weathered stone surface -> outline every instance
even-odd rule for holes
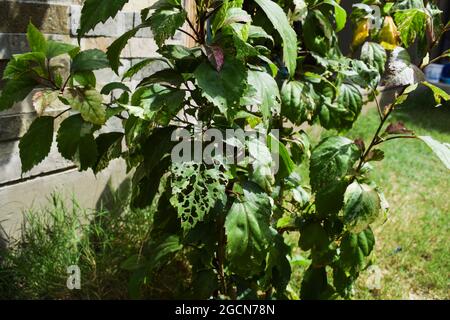
[[[0,117],[0,142],[14,139],[19,138],[24,135],[31,124],[36,117],[36,115],[32,113],[25,114],[20,114],[4,116]]]
[[[97,70],[96,69],[95,74],[97,78],[97,87],[101,88],[101,86],[107,83],[117,81],[121,81],[121,76],[116,75],[112,70],[108,69],[100,69],[102,70]],[[128,69],[131,65],[131,63],[130,59],[121,59],[120,61],[122,65],[119,68],[119,75],[122,75],[124,71]]]
[[[120,182],[125,175],[125,166],[123,160],[114,161],[108,170],[99,174],[96,179],[91,171],[79,173],[75,170],[60,172],[72,167],[72,163],[62,158],[53,144],[50,155],[44,161],[22,177],[18,145],[18,139],[24,134],[36,115],[32,104],[30,95],[25,101],[18,103],[12,108],[0,113],[0,224],[9,231],[20,226],[21,218],[20,212],[34,205],[47,204],[47,198],[55,188],[61,189],[70,201],[73,193],[83,207],[94,208],[109,179]],[[53,39],[77,44],[76,34],[79,24],[82,0],[32,0],[14,1],[0,0],[0,76],[7,61],[13,55],[29,51],[25,34],[28,23],[30,19],[46,36]],[[131,0],[117,17],[98,27],[81,40],[82,50],[97,48],[105,51],[115,38],[141,23],[140,10],[154,4],[157,0]],[[121,74],[133,64],[145,58],[157,55],[152,33],[149,27],[140,31],[129,43],[122,53],[121,66],[118,73]],[[95,71],[99,90],[108,82],[122,80],[109,69]],[[126,84],[133,88],[139,83],[140,79],[164,67],[161,63],[156,63],[146,68]],[[112,118],[100,132],[117,131],[123,130],[120,119]],[[179,43],[184,37],[179,31],[169,43]],[[59,118],[56,130],[60,121],[70,114],[66,114]],[[23,179],[29,179],[23,183]]]
[[[0,25],[0,33],[25,33],[30,20],[44,33],[65,34],[69,34],[69,7],[63,5],[32,3],[25,3],[9,1],[2,1],[0,4],[0,21],[3,21]]]
[[[136,37],[153,38],[153,34],[150,27],[148,27],[146,28],[140,29],[135,36]],[[136,27],[142,23],[140,12],[135,12],[134,15],[134,26],[132,27]]]
[[[125,4],[125,5],[123,9],[125,11],[139,11],[145,8],[152,6],[157,0],[132,0]]]
[[[122,58],[137,58],[152,57],[157,55],[156,50],[158,49],[155,42],[152,38],[131,38],[128,42],[125,48],[122,50],[121,55]],[[96,48],[106,52],[107,49],[115,39],[111,37],[93,37],[91,38],[85,38],[81,39],[80,45],[82,50],[92,49]]]
[[[21,170],[21,164],[19,152],[19,141],[13,141],[9,142],[4,142],[0,143],[0,185],[12,181],[18,181],[24,178],[27,178],[39,175],[43,173],[57,170],[74,165],[71,162],[63,158],[59,153],[57,149],[56,143],[53,144],[50,152],[46,159],[28,172],[22,175]]]
[[[70,210],[71,199],[75,199],[83,208],[90,209],[98,208],[102,202],[111,194],[111,189],[116,190],[119,185],[126,179],[126,166],[123,160],[118,159],[111,162],[109,167],[95,176],[92,171],[79,172],[75,169],[37,178],[10,186],[0,187],[0,229],[3,228],[10,237],[18,237],[20,234],[20,230],[23,219],[23,212],[32,208],[41,208],[49,205],[49,198],[54,191],[62,197]]]
[[[36,117],[36,115],[31,113],[24,115],[13,115],[9,117],[16,119],[12,121],[6,117],[0,118],[1,137],[0,142],[0,185],[7,182],[19,180],[22,178],[31,177],[47,172],[58,170],[73,165],[70,161],[65,160],[59,153],[55,143],[56,137],[56,133],[62,121],[73,113],[66,113],[62,116],[57,118],[55,122],[55,133],[54,142],[50,154],[45,160],[21,177],[21,165],[18,145],[20,140],[9,140],[5,139],[8,135],[12,138],[19,138],[25,134],[28,128]],[[120,119],[112,117],[95,135],[107,132],[123,132]],[[50,114],[57,114],[53,110]]]
[[[29,113],[24,113],[4,115],[0,116],[0,141],[8,141],[14,139],[22,137],[27,131],[29,127],[34,120],[38,115],[33,111]],[[50,107],[45,111],[44,115],[55,116],[67,108],[62,105],[62,103],[58,102],[58,106]],[[65,114],[57,119],[56,118],[55,126],[57,127],[60,122],[68,115]]]
[[[80,42],[80,44],[81,50],[96,49],[102,50],[102,51],[106,52],[107,49],[115,39],[116,38],[108,37],[92,37],[90,38],[82,38]]]

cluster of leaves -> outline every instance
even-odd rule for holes
[[[386,216],[388,205],[381,191],[370,178],[371,162],[383,160],[383,152],[377,146],[391,139],[417,137],[400,123],[386,125],[390,114],[422,81],[420,69],[412,63],[406,48],[416,41],[424,52],[430,49],[447,27],[441,25],[438,7],[431,1],[365,1],[356,5],[350,17],[356,25],[352,57],[342,54],[338,33],[347,25],[347,14],[337,0],[253,0],[197,0],[194,20],[190,20],[180,0],[161,0],[141,12],[142,23],[113,42],[106,53],[96,50],[80,51],[77,47],[47,40],[30,24],[28,38],[32,52],[14,56],[3,75],[7,82],[0,98],[0,109],[7,109],[34,90],[34,103],[40,114],[20,143],[23,172],[44,160],[51,147],[55,117],[45,110],[57,100],[68,107],[65,111],[77,111],[61,123],[56,139],[61,154],[79,165],[80,170],[92,168],[95,173],[105,168],[110,160],[122,156],[133,171],[132,204],[136,207],[155,206],[154,224],[143,256],[131,258],[124,264],[135,272],[129,284],[134,293],[179,251],[184,251],[192,268],[192,296],[199,298],[217,297],[228,298],[290,298],[298,296],[305,299],[350,297],[352,284],[365,267],[375,241],[370,225]],[[265,143],[251,138],[241,144],[254,161],[244,161],[244,165],[227,163],[217,158],[214,165],[201,162],[172,163],[170,153],[177,143],[171,139],[177,128],[185,128],[193,138],[197,121],[219,130],[254,128],[267,132],[279,128],[280,138],[270,135]],[[143,60],[123,73],[122,81],[146,72],[148,66],[158,63],[161,69],[144,77],[133,91],[123,82],[111,82],[97,92],[94,70],[108,67],[118,73],[121,53],[129,40],[142,28],[151,28],[158,47],[158,57]],[[401,91],[395,102],[383,108],[379,106],[380,124],[368,146],[361,140],[352,141],[340,134],[350,128],[361,112],[365,91],[376,103],[376,90],[383,78],[387,85],[399,86]],[[308,252],[311,262],[303,278],[300,293],[292,292],[289,285],[291,248],[285,244],[283,235],[287,232],[300,232],[299,247]],[[127,1],[86,0],[82,11],[80,37],[100,22],[116,15]],[[304,123],[318,124],[331,132],[313,148],[305,132],[297,128]],[[421,137],[448,166],[449,150],[447,146],[427,137]],[[165,43],[178,31],[195,40],[195,47]],[[97,132],[112,117],[122,120],[123,132]],[[60,54],[70,58],[70,69],[66,76],[51,63]],[[450,98],[447,94],[431,84],[423,82],[434,94],[438,105]],[[278,173],[272,173],[272,147],[275,143],[280,161]],[[309,187],[301,175],[304,166],[309,166]],[[382,15],[375,18],[369,5],[379,5]],[[377,19],[383,20],[379,28],[368,26]],[[111,101],[103,102],[103,95],[111,95]],[[236,147],[236,141],[226,141]]]

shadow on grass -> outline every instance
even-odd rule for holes
[[[395,117],[398,121],[402,121],[406,123],[410,123],[414,125],[430,131],[437,131],[443,133],[450,133],[450,100],[438,107],[435,106],[436,104],[431,91],[423,87],[419,92],[412,94],[406,101],[406,102],[398,106],[395,112]]]

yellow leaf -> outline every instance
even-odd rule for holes
[[[353,36],[352,47],[354,48],[359,46],[360,45],[368,38],[369,34],[369,23],[368,19],[365,19],[358,22]]]
[[[396,48],[394,47],[397,47],[399,43],[399,34],[396,26],[392,18],[393,17],[387,16],[384,20],[383,26],[380,31],[379,35],[380,43],[386,50],[392,50]]]

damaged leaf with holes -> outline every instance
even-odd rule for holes
[[[204,163],[188,162],[181,163],[173,163],[171,169],[172,175],[171,180],[172,196],[169,201],[177,210],[183,229],[188,230],[194,227],[198,222],[203,221],[206,215],[210,214],[217,202],[222,202],[226,201],[225,192],[225,187],[227,179],[223,172],[220,171],[220,167],[214,167],[208,168]]]

